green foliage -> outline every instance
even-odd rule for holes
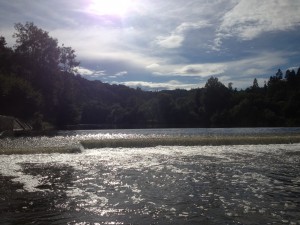
[[[244,90],[235,90],[230,82],[227,87],[215,77],[210,77],[204,87],[191,90],[180,90],[153,92],[130,88],[123,85],[112,85],[103,83],[99,81],[89,81],[75,74],[76,68],[79,64],[75,52],[71,47],[59,46],[57,40],[49,36],[49,33],[37,27],[32,23],[21,24],[17,22],[15,29],[16,46],[12,49],[6,46],[5,38],[0,36],[0,114],[18,117],[30,122],[35,129],[43,129],[45,123],[52,124],[57,128],[65,128],[69,125],[87,124],[100,125],[107,128],[176,127],[227,127],[280,126],[300,126],[300,70],[287,70],[284,78],[280,68],[265,84],[263,88],[259,87],[257,79],[253,79],[253,85]]]
[[[6,47],[6,41],[4,37],[0,36],[0,72],[5,73],[9,73],[11,69],[14,60],[13,57],[13,52],[11,48]]]
[[[59,61],[61,70],[65,72],[72,73],[72,72],[76,72],[76,67],[79,66],[80,63],[77,61],[76,62],[76,57],[75,50],[74,50],[70,47],[65,47],[63,44],[63,46],[59,48],[60,52]]]
[[[28,120],[31,118],[34,113],[38,111],[40,106],[42,97],[38,92],[34,90],[30,83],[22,79],[15,76],[1,75],[0,76],[0,114],[5,115],[9,115]]]
[[[16,53],[21,57],[24,62],[28,63],[32,66],[49,70],[55,69],[58,67],[59,59],[60,52],[58,46],[58,40],[51,38],[47,32],[37,27],[32,23],[27,23],[24,25],[20,23],[15,24],[15,28],[16,32],[13,36],[16,40],[16,44],[15,49]]]

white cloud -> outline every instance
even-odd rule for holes
[[[129,73],[126,71],[122,71],[115,74],[116,78],[117,77],[123,76]]]
[[[12,36],[13,32],[14,34],[14,29],[12,27],[6,28],[2,27],[1,29],[1,33],[0,36],[3,36],[5,39],[8,47],[13,47],[15,44],[15,40]]]
[[[177,48],[181,46],[183,41],[184,41],[184,37],[180,35],[178,35],[172,34],[172,35],[164,37],[163,36],[159,36],[158,39],[157,43],[162,47],[167,48]]]
[[[273,32],[276,39],[277,31],[292,31],[300,24],[300,0],[190,0],[183,3],[182,0],[162,1],[155,1],[147,0],[135,1],[138,5],[136,10],[115,21],[107,21],[102,17],[84,12],[87,5],[85,0],[80,0],[75,3],[71,0],[67,0],[62,3],[57,0],[35,3],[29,0],[17,2],[0,1],[0,19],[1,35],[5,36],[9,45],[13,46],[15,39],[9,38],[13,33],[13,22],[32,21],[39,27],[48,31],[50,36],[58,39],[60,43],[71,47],[76,50],[76,54],[81,62],[78,72],[90,79],[103,79],[121,81],[131,79],[153,81],[143,83],[149,86],[163,86],[167,89],[171,88],[184,87],[184,83],[175,84],[174,79],[188,83],[210,76],[216,76],[226,83],[231,81],[235,84],[251,85],[254,76],[267,77],[279,68],[297,66],[297,60],[299,53],[292,56],[283,52],[275,52],[275,49],[292,49],[299,52],[296,41],[296,37],[290,37],[296,33],[287,34],[276,46],[263,46],[264,42],[259,39],[265,32]],[[255,50],[259,47],[259,51],[248,53],[252,44]],[[254,40],[244,45],[244,40]],[[173,80],[162,84],[162,80]],[[57,4],[63,6],[57,8]],[[225,42],[225,38],[231,41]]]
[[[82,75],[83,76],[94,77],[98,77],[105,76],[106,75],[106,71],[100,70],[96,71],[98,70],[93,70],[82,67],[77,67],[76,69],[78,74]]]
[[[91,75],[95,72],[94,71],[81,67],[77,67],[76,69],[79,75],[80,74],[86,76],[87,75]]]
[[[274,71],[278,69],[277,67],[279,67],[287,62],[287,58],[293,53],[277,52],[261,52],[263,53],[258,53],[254,56],[249,58],[243,59],[238,60],[230,62],[227,63],[228,67],[228,71],[232,71],[233,75],[238,75],[238,73],[240,73],[239,77],[247,77],[252,76],[252,77],[270,74],[270,72]]]
[[[162,62],[166,61],[162,57],[152,56],[149,53],[149,46],[140,45],[135,42],[139,41],[144,42],[144,36],[133,28],[107,28],[91,26],[80,30],[66,29],[59,29],[51,31],[51,34],[67,46],[71,46],[75,49],[79,59],[83,64],[88,61],[108,62],[109,61],[117,64],[121,62],[136,68],[145,68],[150,65],[158,62]],[[110,74],[117,74],[116,70]],[[126,67],[121,70],[126,70]],[[113,66],[111,69],[114,70]]]
[[[198,76],[205,77],[210,76],[217,75],[221,74],[225,72],[226,66],[225,64],[215,63],[209,63],[205,64],[197,64],[187,65],[183,67],[176,71],[176,74],[186,76]]]
[[[151,69],[153,74],[159,76],[173,76],[192,77],[204,77],[218,75],[224,73],[227,67],[224,63],[214,63],[192,64],[170,64],[164,63],[166,64],[163,64],[158,67],[151,67],[147,69]]]
[[[262,76],[266,76],[266,79],[271,75],[282,65],[286,63],[288,58],[295,53],[275,52],[253,52],[252,56],[247,58],[239,59],[231,61],[224,61],[220,63],[189,64],[186,65],[182,64],[163,64],[158,67],[153,67],[152,70],[154,75],[158,76],[171,77],[175,77],[183,79],[193,78],[206,78],[210,76],[215,76],[219,78],[225,85],[230,82],[232,82],[239,87],[243,87],[244,88],[250,86],[252,83],[254,78],[258,78]],[[265,79],[261,79],[260,81],[261,85]],[[180,88],[182,86],[177,86]]]
[[[220,34],[236,36],[243,40],[250,40],[255,38],[265,32],[276,31],[286,31],[295,28],[300,25],[300,0],[287,0],[283,1],[267,0],[262,1],[260,0],[240,0],[233,9],[227,12],[222,19],[222,22],[219,28]]]
[[[171,32],[171,35],[167,36],[158,36],[157,39],[157,44],[162,47],[167,48],[178,48],[182,46],[183,42],[185,39],[186,32],[190,30],[195,30],[205,28],[209,26],[212,26],[206,21],[200,21],[196,22],[183,22],[178,26],[176,27],[174,31]]]
[[[147,69],[152,69],[156,68],[160,66],[158,63],[153,63],[151,64],[146,66]]]
[[[197,88],[202,84],[198,83],[197,84],[193,83],[185,83],[175,80],[171,80],[168,82],[164,82],[162,83],[158,82],[154,82],[136,81],[130,81],[117,83],[117,84],[121,84],[132,87],[139,87],[146,90],[165,90],[184,89],[188,89]]]
[[[211,24],[207,23],[209,22],[202,20],[204,21],[192,22],[184,22],[179,25],[176,29],[175,32],[178,33],[183,33],[190,30],[194,30],[201,29],[211,26]]]
[[[129,73],[126,71],[122,71],[120,72],[119,72],[113,75],[109,76],[109,78],[116,78],[121,77]]]

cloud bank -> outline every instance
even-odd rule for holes
[[[208,77],[215,76],[225,82],[231,82],[239,88],[243,88],[251,85],[254,78],[258,78],[262,82],[275,73],[279,67],[283,70],[299,66],[299,59],[300,47],[298,43],[300,36],[300,1],[296,0],[275,1],[271,0],[260,1],[256,0],[191,0],[183,3],[182,0],[168,0],[164,1],[152,0],[131,0],[130,4],[123,13],[96,12],[93,0],[63,1],[54,0],[46,2],[34,0],[12,1],[0,0],[0,35],[5,36],[9,45],[13,45],[14,41],[12,37],[14,23],[31,21],[59,40],[60,44],[74,48],[81,63],[78,72],[89,79],[98,79],[105,82],[125,84],[133,87],[140,86],[146,89],[168,89],[183,88],[188,89],[203,86]]]

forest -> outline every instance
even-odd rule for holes
[[[50,127],[57,129],[126,128],[186,127],[269,127],[300,126],[300,69],[283,71],[279,69],[273,73],[261,88],[256,79],[245,89],[233,89],[231,84],[225,85],[215,77],[210,77],[204,87],[188,90],[143,91],[139,88],[135,89],[122,85],[113,85],[97,81],[89,81],[76,72],[76,68],[79,64],[75,52],[71,47],[59,46],[57,39],[50,37],[48,32],[37,27],[31,21],[24,24],[19,23],[15,24],[15,32],[13,36],[16,40],[16,44],[12,47],[8,47],[5,39],[0,33],[0,115],[13,116],[29,123],[38,130]]]

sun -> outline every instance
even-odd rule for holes
[[[89,11],[94,14],[99,15],[109,15],[122,16],[129,12],[133,6],[133,0],[92,0],[90,5],[89,6]]]

